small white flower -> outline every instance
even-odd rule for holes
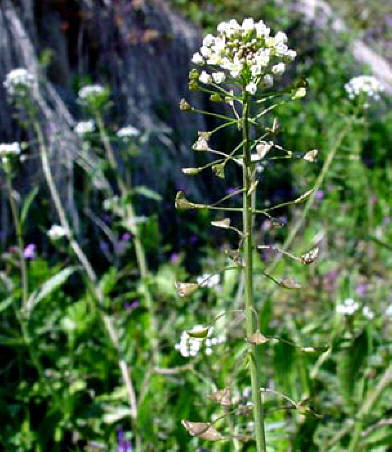
[[[256,93],[257,89],[257,84],[254,82],[250,82],[246,87],[246,91],[253,95]]]
[[[0,157],[3,158],[7,158],[7,157],[19,155],[21,152],[21,148],[19,143],[18,142],[15,142],[11,143],[1,143],[0,146]]]
[[[202,65],[204,64],[204,60],[203,58],[199,52],[195,52],[192,58],[192,62],[197,65]]]
[[[351,298],[348,298],[344,300],[342,304],[336,306],[336,312],[337,312],[343,315],[350,316],[354,314],[359,308],[359,304]]]
[[[286,43],[288,39],[286,34],[283,32],[279,31],[275,36],[275,45],[282,44],[280,43],[284,44]]]
[[[274,80],[272,76],[273,75],[268,74],[263,77],[263,85],[267,88],[271,88],[273,86]]]
[[[4,87],[7,91],[10,96],[24,95],[28,91],[32,89],[36,83],[36,80],[33,74],[30,73],[27,69],[23,68],[18,68],[13,70],[8,73],[4,82]]]
[[[247,18],[243,20],[242,25],[242,29],[245,31],[251,31],[255,29],[255,25],[254,20],[253,18]]]
[[[66,229],[59,225],[52,225],[48,232],[47,233],[50,239],[53,240],[57,240],[67,235]]]
[[[225,73],[223,72],[215,72],[217,73],[212,73],[212,76],[213,80],[216,84],[220,84],[224,82],[226,77]]]
[[[285,71],[285,64],[283,63],[278,63],[272,67],[272,74],[277,75],[282,75]]]
[[[364,306],[362,309],[362,313],[367,319],[372,320],[374,317],[374,313],[368,306]]]
[[[94,131],[95,127],[95,124],[93,119],[86,121],[81,121],[77,123],[74,129],[75,133],[81,136],[85,135],[86,133],[90,133]]]
[[[195,357],[200,351],[204,350],[206,355],[211,355],[213,351],[212,347],[221,344],[225,342],[225,337],[211,337],[213,333],[214,328],[209,326],[207,337],[202,337],[200,338],[189,335],[200,334],[204,336],[205,330],[206,332],[206,327],[202,325],[196,325],[190,330],[182,332],[179,343],[175,344],[175,349],[184,357]]]
[[[215,40],[214,36],[212,34],[208,34],[204,37],[203,42],[203,46],[208,47],[212,46],[213,43],[214,45]]]
[[[385,312],[385,313],[388,317],[392,317],[392,304],[388,306]]]
[[[202,275],[197,277],[197,283],[202,287],[213,288],[220,284],[220,278],[219,274],[204,274]]]
[[[124,139],[136,137],[140,135],[140,131],[136,128],[133,126],[130,125],[119,129],[117,132],[117,136],[120,138],[124,138]]]
[[[206,71],[202,71],[199,77],[199,81],[202,83],[206,84],[210,84],[212,82],[212,78],[210,74],[209,75]]]

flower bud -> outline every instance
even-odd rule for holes
[[[179,104],[180,110],[185,111],[190,111],[192,108],[188,102],[183,98],[182,97]]]

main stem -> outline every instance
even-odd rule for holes
[[[132,202],[127,200],[126,210],[129,221],[129,227],[133,237],[136,259],[140,275],[143,285],[144,296],[147,309],[149,313],[150,321],[149,335],[151,344],[153,362],[154,366],[159,367],[160,358],[159,354],[158,329],[158,325],[156,320],[153,299],[148,285],[150,277],[146,256],[139,232],[136,222],[136,216]],[[95,115],[101,139],[111,167],[115,174],[120,192],[123,197],[127,196],[129,191],[120,174],[120,170],[111,145],[105,129],[101,114],[99,112]]]
[[[244,251],[245,265],[244,269],[245,291],[246,317],[246,325],[247,337],[251,337],[258,330],[258,318],[254,303],[253,284],[253,239],[252,194],[249,192],[252,184],[252,177],[249,130],[249,106],[248,95],[244,91],[243,100],[242,127],[243,135],[243,185],[244,189],[243,198],[243,219]],[[266,452],[263,403],[261,397],[261,378],[260,345],[253,344],[249,344],[250,360],[250,371],[254,420],[257,452]]]

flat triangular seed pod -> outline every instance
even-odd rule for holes
[[[182,297],[188,296],[194,293],[199,287],[199,285],[195,283],[189,283],[175,282],[175,287],[179,296]]]
[[[303,159],[308,161],[311,162],[315,162],[317,158],[318,154],[318,150],[316,149],[309,151],[303,156]]]
[[[210,441],[217,441],[222,440],[225,438],[209,423],[192,422],[187,420],[182,420],[181,422],[185,429],[189,432],[191,436],[197,436],[205,440]]]
[[[209,332],[209,327],[204,327],[200,326],[202,327],[196,327],[191,330],[187,330],[186,332],[188,335],[189,336],[194,338],[203,339],[207,337]]]
[[[252,344],[256,345],[263,344],[269,341],[269,339],[262,334],[261,335],[260,331],[257,331],[257,332],[248,337],[247,341]]]
[[[318,258],[319,252],[319,248],[317,247],[314,248],[300,257],[302,263],[307,265],[313,262]]]
[[[301,287],[301,285],[294,280],[290,278],[287,278],[283,280],[282,279],[281,284],[282,286],[288,289],[300,289]]]
[[[229,228],[231,223],[230,218],[224,218],[224,219],[217,221],[212,221],[211,224],[213,226],[221,228],[228,229]]]
[[[225,388],[223,389],[213,393],[208,396],[210,399],[214,400],[223,406],[231,406],[232,404],[230,389],[229,388]]]

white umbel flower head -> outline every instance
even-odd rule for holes
[[[219,285],[220,281],[220,277],[219,274],[210,274],[206,273],[197,277],[197,282],[199,286],[209,288],[213,288]]]
[[[58,240],[63,237],[67,235],[66,229],[59,225],[52,225],[47,234],[51,240]]]
[[[23,96],[28,94],[33,88],[36,83],[36,79],[34,75],[24,68],[18,68],[14,69],[8,73],[4,82],[3,85],[9,95],[13,97],[18,96]]]
[[[119,129],[117,132],[117,136],[120,138],[124,139],[128,139],[136,137],[140,135],[140,131],[138,129],[131,125],[124,127]]]
[[[213,327],[208,327],[208,332],[205,337],[207,327],[200,325],[195,325],[192,329],[187,331],[183,331],[180,338],[180,342],[175,345],[175,349],[184,357],[195,357],[198,353],[203,351],[207,355],[211,355],[213,351],[211,347],[221,344],[225,342],[225,337],[212,337],[213,331]],[[199,332],[202,337],[195,337]]]
[[[21,148],[19,143],[18,142],[15,142],[11,143],[1,143],[0,146],[0,158],[6,158],[19,155],[21,152]]]
[[[368,99],[376,101],[380,100],[380,94],[383,90],[381,83],[374,76],[363,75],[352,78],[348,83],[345,84],[345,89],[347,93],[350,100],[361,98]],[[369,106],[366,102],[364,106]]]
[[[109,90],[101,85],[97,84],[88,85],[81,88],[78,93],[78,100],[81,105],[88,107],[88,109],[95,111],[100,110],[108,102],[109,98]]]
[[[205,37],[202,46],[199,51],[193,55],[192,61],[198,65],[206,65],[211,71],[203,70],[199,77],[199,81],[205,84],[210,84],[214,73],[222,72],[226,74],[226,79],[233,78],[243,83],[248,92],[253,95],[260,85],[267,89],[273,85],[273,75],[277,77],[282,75],[286,68],[285,63],[292,61],[297,53],[287,47],[287,35],[280,31],[274,36],[270,36],[270,29],[261,21],[256,22],[251,18],[245,18],[241,25],[235,19],[220,23],[217,28],[216,36],[210,34]]]
[[[343,303],[336,306],[336,312],[346,316],[351,316],[358,310],[360,306],[359,305],[355,300],[351,298],[348,298],[343,301]]]
[[[75,127],[74,130],[77,135],[82,136],[88,133],[92,133],[95,129],[95,125],[94,120],[90,119],[90,120],[78,122]]]

